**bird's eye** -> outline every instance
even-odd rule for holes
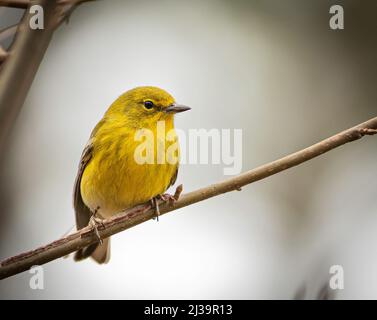
[[[144,107],[149,110],[150,108],[151,110],[154,106],[153,102],[148,100],[144,102]]]

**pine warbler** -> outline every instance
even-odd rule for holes
[[[99,219],[108,218],[123,210],[151,200],[158,206],[156,198],[162,195],[176,181],[179,162],[157,161],[158,157],[156,145],[164,145],[163,153],[174,143],[178,146],[178,141],[174,128],[174,114],[185,111],[191,108],[176,104],[174,98],[167,92],[156,87],[145,86],[135,88],[121,95],[109,108],[92,132],[89,140],[82,154],[74,188],[74,205],[77,229],[85,227],[90,223],[95,229]],[[75,258],[76,262],[90,256],[99,263],[106,263],[109,259],[110,255],[109,238],[75,252]],[[140,148],[141,142],[134,136],[146,130],[153,134],[152,147],[152,162],[141,163],[137,160],[136,153]],[[158,125],[160,121],[164,123],[167,134],[158,135]]]

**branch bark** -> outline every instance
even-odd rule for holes
[[[291,168],[340,146],[359,139],[366,135],[370,135],[377,134],[377,116],[359,125],[339,133],[307,148],[239,175],[220,182],[183,195],[172,205],[165,203],[161,203],[160,208],[160,213],[164,214],[175,210],[207,199],[221,194],[236,190],[240,190],[244,186]],[[90,227],[85,227],[79,231],[34,250],[23,253],[5,260],[1,262],[0,273],[0,280],[27,270],[34,265],[41,265],[64,256],[98,241],[94,232]],[[154,209],[148,204],[143,204],[125,211],[115,216],[110,219],[104,220],[103,224],[97,228],[102,239],[110,236],[149,220],[155,216]],[[177,188],[175,197],[179,196],[181,189]]]

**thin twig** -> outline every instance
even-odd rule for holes
[[[30,1],[28,0],[0,0],[0,6],[7,7],[17,8],[26,9],[30,3]]]
[[[1,45],[0,48],[0,63],[1,63],[9,56],[9,52],[6,51],[6,49],[5,51]]]
[[[10,37],[14,35],[15,35],[16,32],[18,27],[18,24],[15,24],[1,30],[0,33],[0,44],[4,41],[8,39]]]
[[[237,190],[246,185],[265,178],[300,164],[349,142],[355,141],[363,137],[364,135],[377,133],[377,116],[355,127],[349,129],[302,150],[239,175],[220,182],[183,195],[176,202],[170,203],[160,203],[160,211],[161,215],[166,213],[207,199],[228,192]],[[40,265],[64,256],[88,245],[98,241],[93,231],[90,227],[85,227],[79,231],[37,249],[23,253],[5,260],[1,263],[0,272],[0,279],[8,277],[27,270],[34,265]],[[103,225],[98,225],[98,231],[102,239],[137,225],[155,217],[155,212],[149,203],[125,211],[109,219],[104,220]],[[182,189],[178,186],[175,197],[178,198]]]
[[[64,22],[69,23],[70,18],[74,10],[80,5],[86,2],[91,2],[97,0],[58,0],[57,15],[56,23],[55,24],[55,28],[56,28]]]

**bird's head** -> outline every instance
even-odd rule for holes
[[[106,116],[122,121],[126,121],[128,125],[137,128],[148,128],[163,120],[169,121],[173,119],[174,114],[190,110],[190,108],[176,103],[174,98],[167,92],[157,87],[147,86],[137,87],[126,92],[122,95],[111,105],[106,114]]]

